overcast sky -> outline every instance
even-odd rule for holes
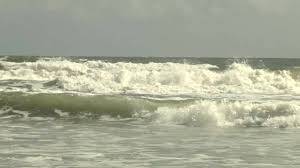
[[[109,56],[167,56],[222,57],[300,57],[300,0],[0,0],[0,54],[45,55],[86,55]]]

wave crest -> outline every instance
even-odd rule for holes
[[[158,108],[155,112],[151,114],[151,118],[154,118],[153,121],[160,123],[179,124],[196,126],[209,125],[223,127],[231,126],[254,127],[298,127],[300,124],[300,106],[292,103],[281,102],[263,103],[244,102],[236,101],[232,102],[226,101],[217,102],[204,100],[205,101],[197,101],[196,103],[189,106],[177,108],[164,107]]]
[[[45,85],[41,88],[34,85],[30,91],[43,92],[49,92],[53,91],[53,86],[57,86],[55,89],[62,92],[66,91],[81,92],[99,94],[113,94],[117,93],[140,94],[171,95],[186,94],[190,95],[228,93],[234,93],[238,94],[243,93],[274,94],[300,94],[300,84],[298,79],[289,70],[273,71],[265,69],[255,69],[246,64],[234,63],[224,70],[218,70],[216,66],[208,64],[199,64],[195,65],[175,63],[149,63],[145,64],[137,63],[111,63],[100,61],[74,62],[66,60],[40,60],[36,62],[27,62],[19,63],[0,61],[2,67],[0,70],[0,80],[25,80],[45,82]],[[1,86],[1,90],[7,90],[7,87]]]

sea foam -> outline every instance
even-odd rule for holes
[[[3,68],[0,71],[0,80],[16,80],[39,81],[45,84],[41,87],[32,86],[31,91],[48,92],[51,90],[70,91],[86,93],[105,94],[142,94],[165,95],[195,95],[227,93],[232,94],[300,94],[300,83],[296,75],[289,70],[273,71],[266,69],[256,69],[246,64],[236,63],[230,64],[226,70],[218,70],[217,66],[206,64],[199,64],[195,65],[175,63],[149,63],[145,64],[137,63],[112,63],[101,61],[74,62],[66,60],[40,60],[36,62],[24,62],[20,63],[0,61]]]

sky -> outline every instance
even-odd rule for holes
[[[0,0],[0,55],[57,55],[62,56],[67,55],[94,56],[148,56],[203,57],[295,57],[300,58],[300,0]]]

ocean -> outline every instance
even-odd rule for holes
[[[300,167],[300,59],[252,58],[181,58],[159,57],[48,57],[26,56],[1,56],[0,61],[0,167],[7,168],[24,167],[28,168],[39,167],[75,168],[90,167],[112,168],[116,167],[145,168],[151,167],[206,168],[296,168]]]

